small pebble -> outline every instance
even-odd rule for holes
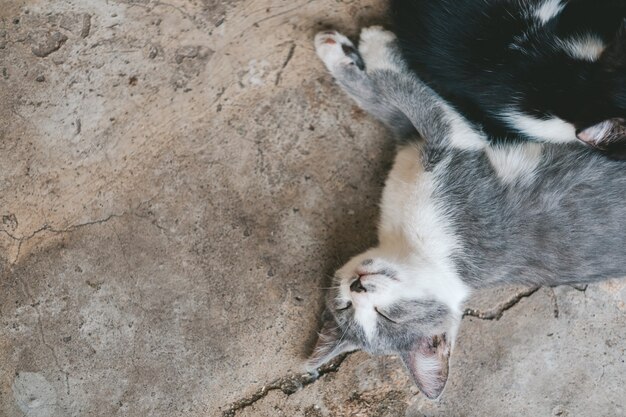
[[[31,49],[33,54],[38,57],[42,58],[47,56],[56,51],[66,42],[68,38],[63,34],[57,31],[54,31],[49,33],[44,37],[34,44]]]

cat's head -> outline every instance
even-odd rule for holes
[[[375,248],[354,258],[335,273],[333,285],[327,296],[323,325],[316,347],[307,364],[308,369],[312,371],[341,353],[356,350],[362,350],[372,354],[395,354],[401,358],[420,390],[429,398],[437,398],[443,390],[447,380],[450,355],[461,317],[460,300],[465,297],[464,289],[437,287],[436,283],[438,271],[424,262],[400,262],[382,256]]]

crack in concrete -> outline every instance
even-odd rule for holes
[[[12,234],[5,229],[0,229],[0,231],[10,238],[18,243],[15,257],[11,263],[11,266],[15,266],[19,258],[23,244],[41,233],[48,232],[54,234],[61,234],[70,232],[85,227],[105,223],[113,219],[120,218],[128,215],[133,214],[140,218],[146,219],[150,216],[145,216],[139,215],[136,211],[142,207],[142,205],[153,200],[154,197],[140,203],[136,207],[118,214],[111,214],[103,218],[69,226],[63,229],[57,229],[47,224],[45,224],[28,235],[18,236]],[[160,225],[155,220],[150,222],[156,227],[164,232],[168,232],[168,230]]]
[[[485,320],[499,320],[505,312],[520,302],[524,298],[529,297],[540,289],[540,285],[522,290],[515,294],[509,299],[487,310],[482,311],[477,309],[465,309],[463,313],[463,317],[468,316],[474,317]]]
[[[266,396],[271,391],[280,390],[288,396],[293,394],[306,386],[311,384],[318,380],[321,376],[338,371],[340,366],[350,353],[339,356],[327,364],[320,367],[317,374],[309,374],[293,375],[293,374],[278,378],[260,388],[252,394],[231,404],[222,413],[222,417],[234,417],[237,412],[255,403]]]
[[[129,213],[125,213],[119,214],[112,214],[102,219],[87,222],[70,226],[64,229],[57,229],[47,224],[45,224],[28,235],[19,237],[12,234],[4,229],[0,229],[0,232],[2,232],[10,238],[18,243],[15,257],[11,262],[11,266],[15,266],[18,262],[22,247],[24,243],[41,233],[46,232],[57,234],[67,233],[83,227],[104,223],[114,218],[119,218]]]
[[[288,396],[294,393],[308,385],[314,383],[322,376],[328,373],[333,373],[338,371],[342,363],[350,353],[340,356],[320,368],[318,375],[307,374],[299,375],[289,375],[278,378],[260,388],[251,395],[234,402],[222,413],[222,417],[234,417],[237,412],[253,404],[267,396],[270,391],[280,390]],[[540,289],[540,285],[519,291],[509,299],[487,310],[482,311],[477,309],[466,309],[462,317],[469,316],[485,320],[499,320],[505,312],[517,304],[524,298],[529,297]],[[555,311],[555,317],[558,317],[558,312]]]
[[[21,243],[29,240],[33,238],[37,235],[44,232],[50,232],[56,234],[66,233],[74,230],[80,228],[96,224],[104,223],[114,218],[119,218],[129,213],[125,212],[120,214],[112,214],[102,219],[95,220],[70,226],[64,229],[57,229],[47,224],[45,224],[28,235],[19,237],[13,235],[6,230],[2,229],[0,231],[4,233],[12,239]]]

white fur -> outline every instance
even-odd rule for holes
[[[465,150],[479,150],[486,147],[487,143],[484,137],[473,129],[471,127],[466,120],[459,115],[456,111],[447,105],[442,103],[442,107],[445,112],[451,128],[450,143],[452,147]]]
[[[375,311],[375,307],[382,304],[380,299],[369,296],[367,293],[357,293],[352,295],[355,312],[354,319],[361,325],[368,340],[373,340],[376,336],[376,326],[378,313]]]
[[[345,36],[335,31],[329,31],[327,32],[321,32],[316,35],[314,41],[317,53],[331,74],[341,65],[349,65],[354,61],[345,55],[341,45],[344,44],[353,47],[352,42]]]
[[[396,279],[377,273],[391,266],[395,268],[378,257],[373,249],[352,259],[336,273],[343,278],[340,285],[339,300],[350,300],[355,308],[355,320],[361,325],[368,340],[373,340],[376,335],[376,326],[378,315],[375,308],[390,305],[397,301],[397,292],[401,287]],[[373,283],[376,287],[376,293],[365,292],[357,293],[350,291],[349,286],[358,275],[363,285],[369,285]],[[365,260],[371,261],[366,265],[361,264]]]
[[[555,17],[563,10],[564,6],[560,0],[545,0],[541,5],[534,10],[534,16],[538,19],[541,24],[545,24]]]
[[[374,307],[383,307],[393,304],[400,297],[415,299],[434,298],[444,303],[459,317],[462,304],[469,294],[469,287],[465,285],[456,272],[451,256],[458,247],[458,239],[452,232],[443,210],[433,199],[434,173],[424,171],[421,161],[421,152],[417,145],[408,145],[399,151],[383,192],[379,233],[379,246],[355,257],[339,270],[338,274],[342,279],[340,290],[341,298],[350,298],[355,306],[355,319],[364,329],[368,338],[374,337],[377,317]],[[377,288],[375,292],[354,293],[349,291],[349,285],[355,277],[357,268],[375,271],[388,264],[398,275],[393,279],[379,275],[366,276],[362,279],[376,280]],[[364,267],[360,264],[367,259],[374,259],[373,263]],[[452,338],[456,332],[455,328],[449,330]]]
[[[515,110],[511,110],[501,114],[502,119],[513,128],[522,132],[530,137],[547,142],[556,143],[563,143],[572,142],[577,140],[575,127],[571,124],[557,117],[553,117],[547,120],[539,119]]]
[[[503,183],[509,184],[518,181],[532,181],[535,176],[537,167],[541,161],[542,149],[542,145],[537,143],[525,143],[518,145],[512,145],[492,146],[486,149],[486,153],[492,166],[496,173]]]
[[[402,259],[397,259],[411,277],[410,285],[406,288],[408,292],[424,293],[434,296],[447,305],[452,306],[460,304],[468,294],[468,289],[456,273],[454,265],[450,258],[453,253],[459,246],[458,240],[447,221],[444,210],[433,199],[435,173],[423,171],[421,151],[416,144],[406,146],[399,150],[384,189],[381,206],[381,220],[379,228],[379,248],[383,253],[398,254]]]
[[[366,71],[371,72],[371,71],[380,70],[402,71],[406,69],[403,61],[393,55],[393,49],[389,47],[389,43],[395,42],[396,36],[392,32],[384,30],[381,26],[373,26],[362,29],[359,42],[359,51],[366,65]]]
[[[602,39],[596,35],[592,34],[586,34],[586,35],[565,40],[560,40],[557,45],[573,58],[594,62],[599,59],[606,47]]]

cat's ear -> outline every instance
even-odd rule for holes
[[[578,139],[593,147],[601,150],[605,150],[620,142],[626,144],[626,120],[622,118],[613,118],[601,122],[594,125],[578,131],[577,134]]]
[[[321,366],[340,354],[358,349],[356,345],[342,338],[342,333],[334,319],[326,317],[321,330],[318,334],[318,338],[312,354],[308,359],[305,366],[308,372],[315,372]]]
[[[449,359],[451,348],[450,344],[445,334],[418,338],[410,351],[402,352],[400,354],[402,360],[408,369],[414,381],[423,394],[430,399],[435,399],[440,396],[447,382],[449,366]]]

